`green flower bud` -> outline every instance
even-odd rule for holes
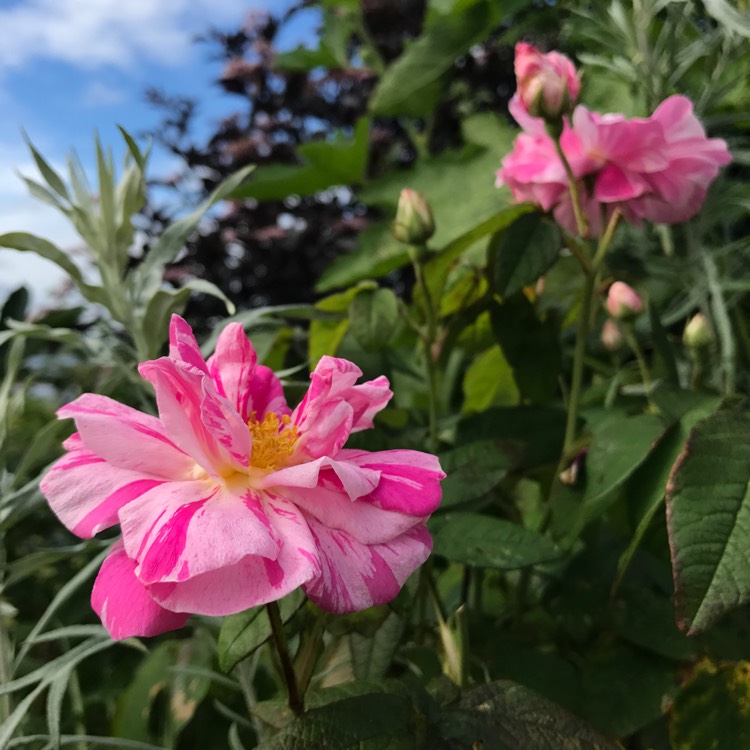
[[[683,337],[683,343],[692,349],[703,349],[708,347],[713,343],[714,337],[710,324],[703,314],[697,313],[688,322],[684,330]]]
[[[423,245],[434,234],[435,228],[434,220],[430,206],[426,199],[415,190],[404,188],[400,194],[395,220],[392,225],[392,234],[398,241],[411,245]]]

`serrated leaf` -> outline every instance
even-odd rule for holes
[[[506,681],[497,681],[470,691],[463,697],[457,709],[444,712],[439,722],[445,736],[467,743],[463,747],[480,747],[484,750],[622,750],[622,746],[617,742],[606,737],[577,717],[525,687]]]
[[[538,533],[506,520],[476,513],[456,512],[434,517],[429,524],[433,534],[434,552],[445,557],[451,561],[479,567],[501,570],[516,570],[558,559],[563,554],[553,541]]]
[[[412,704],[401,696],[382,693],[376,693],[349,698],[308,711],[274,737],[258,744],[258,750],[311,750],[317,748],[328,750],[366,750],[378,748],[384,750],[415,750],[420,725],[419,716]]]
[[[673,662],[617,641],[615,643],[602,646],[589,655],[582,669],[583,699],[581,709],[582,716],[601,730],[617,736],[628,736],[659,719],[662,714],[662,705],[673,696],[677,689],[677,665]]]
[[[356,295],[349,306],[349,326],[352,334],[365,351],[378,351],[387,345],[395,329],[399,319],[399,313],[397,299],[393,292],[385,287],[372,290],[363,290]]]
[[[561,245],[561,235],[558,227],[540,213],[536,212],[522,215],[507,228],[492,237],[488,248],[490,270],[495,292],[503,298],[509,296],[533,283],[546,272],[558,257]]]
[[[264,607],[260,606],[237,614],[225,617],[219,634],[218,645],[219,665],[224,672],[229,672],[241,661],[252,653],[270,638],[272,632],[269,619]],[[304,594],[298,588],[279,602],[279,608],[282,621],[287,622],[302,605],[305,600]]]
[[[671,747],[675,750],[721,750],[725,748],[741,748],[750,747],[750,662],[744,661],[722,664],[704,661],[697,667],[675,699],[669,714],[669,728]]]
[[[724,614],[735,607],[750,601],[750,480],[750,418],[742,412],[721,411],[698,423],[691,431],[682,454],[675,464],[667,489],[667,518],[673,569],[678,625],[690,635],[709,627]]]

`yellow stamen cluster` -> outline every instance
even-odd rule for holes
[[[267,412],[262,421],[257,421],[253,411],[247,424],[252,438],[251,467],[263,469],[275,469],[284,464],[294,451],[298,429],[296,425],[289,426],[290,418],[287,414],[280,418],[276,413]]]

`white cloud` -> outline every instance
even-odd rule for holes
[[[245,0],[107,0],[25,0],[18,4],[0,9],[0,66],[13,68],[22,66],[34,60],[62,61],[79,67],[92,69],[104,64],[124,68],[146,60],[168,65],[179,65],[189,54],[194,34],[205,30],[207,24],[240,23],[249,6]]]
[[[93,108],[106,107],[118,104],[124,101],[127,97],[127,93],[122,89],[111,86],[99,81],[93,81],[87,87],[82,95],[81,102],[83,106]]]
[[[0,233],[23,231],[32,233],[49,240],[64,249],[80,246],[80,240],[72,227],[60,213],[32,198],[15,170],[38,180],[37,171],[26,151],[0,144]],[[11,290],[23,284],[32,289],[35,306],[43,306],[51,290],[59,286],[65,278],[65,274],[57,266],[33,254],[0,248],[0,300]],[[52,163],[55,169],[62,171],[63,165]]]

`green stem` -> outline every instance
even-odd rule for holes
[[[421,337],[422,341],[426,372],[428,383],[428,442],[430,452],[435,453],[438,448],[438,430],[437,373],[433,350],[437,339],[438,325],[438,318],[429,288],[424,275],[422,260],[426,252],[426,246],[409,246],[409,254],[415,274],[416,286],[422,297],[426,327],[425,335]]]
[[[582,247],[578,244],[578,240],[571,235],[564,236],[564,244],[576,258],[579,262],[585,274],[589,274],[593,273],[593,267],[591,261]]]
[[[588,234],[589,229],[587,219],[583,211],[577,182],[575,176],[562,148],[559,136],[553,138],[555,148],[565,170],[568,180],[573,210],[579,235],[585,238]]]
[[[281,664],[283,676],[287,688],[289,708],[297,717],[304,712],[304,696],[300,693],[289,650],[278,605],[275,601],[265,605],[271,626],[274,643]]]
[[[729,396],[734,395],[736,388],[736,345],[732,326],[714,258],[705,249],[701,249],[700,254],[705,269],[711,301],[712,312],[720,343],[725,395]]]
[[[78,735],[85,736],[87,733],[85,722],[85,712],[83,696],[76,669],[71,672],[69,683],[69,692],[74,722],[75,730]],[[86,742],[80,742],[75,745],[80,750],[86,750],[87,746]]]
[[[12,649],[11,642],[6,630],[5,619],[1,611],[0,613],[0,685],[10,682],[13,675],[12,656]],[[0,726],[10,716],[12,708],[10,694],[6,693],[0,697]],[[6,552],[4,544],[4,535],[0,534],[0,566],[4,567],[6,560]],[[0,584],[4,576],[0,573]]]
[[[573,361],[573,369],[571,385],[569,394],[562,460],[567,461],[570,457],[575,443],[577,422],[583,377],[585,351],[590,325],[591,314],[597,275],[592,274],[585,277],[583,296],[578,321]]]
[[[260,660],[262,652],[259,648],[251,657],[243,659],[235,668],[235,673],[242,692],[250,719],[258,741],[260,742],[265,738],[266,730],[266,726],[253,709],[258,702],[254,686],[254,681]]]
[[[652,380],[651,379],[650,372],[641,348],[638,342],[632,321],[623,321],[621,327],[625,340],[635,355],[644,388],[648,397],[650,393]]]
[[[597,248],[592,265],[596,273],[599,270],[610,245],[621,216],[621,212],[618,207],[613,213],[598,243]]]

